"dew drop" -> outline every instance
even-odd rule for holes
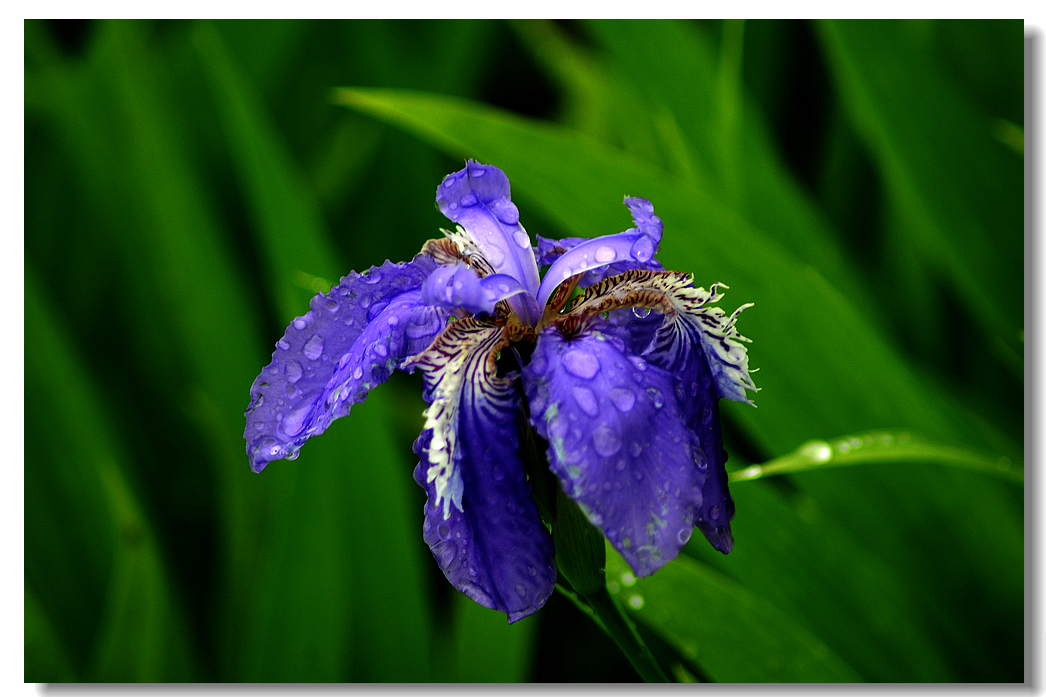
[[[307,419],[313,407],[313,404],[307,404],[287,415],[282,421],[278,429],[289,437],[293,437],[298,435],[304,430]]]
[[[604,426],[601,426],[594,431],[592,436],[594,448],[601,456],[609,458],[619,452],[622,446],[622,441],[616,432]]]
[[[388,354],[388,349],[382,344],[376,344],[373,349],[375,354],[381,357],[386,357]]]
[[[302,367],[297,361],[291,360],[286,364],[285,373],[288,381],[295,384],[302,376]]]
[[[651,308],[641,307],[633,307],[632,311],[635,317],[641,319],[645,318],[649,316],[651,312]]]
[[[300,331],[300,330],[304,330],[307,326],[306,320],[302,317],[297,317],[293,322],[293,326]]]
[[[638,441],[634,441],[630,444],[629,451],[633,458],[638,457],[642,451],[643,447]]]
[[[677,534],[677,538],[680,544],[686,544],[692,536],[693,530],[693,526],[680,529]]]
[[[516,584],[515,589],[520,598],[523,599],[527,596],[527,591],[525,587],[521,584]]]
[[[441,540],[447,540],[450,535],[450,527],[445,523],[440,523],[437,527],[437,534]]]
[[[358,304],[361,308],[366,309],[371,305],[372,299],[369,294],[365,294],[359,298]]]
[[[325,308],[331,312],[335,312],[338,310],[339,304],[336,300],[332,299],[328,299],[325,303]]]
[[[610,391],[609,396],[616,408],[625,413],[629,412],[634,406],[636,398],[634,392],[626,388],[615,388]]]
[[[709,518],[714,521],[719,519],[721,513],[718,506],[713,506],[709,511]]]
[[[354,372],[353,375],[354,379],[359,380],[361,379],[363,375],[363,371],[362,367],[358,366]]]
[[[388,317],[387,323],[390,327],[398,325],[399,321],[399,320],[396,316],[392,315]]]
[[[513,233],[513,237],[518,246],[524,249],[529,249],[531,246],[531,242],[529,236],[522,230],[517,230]]]
[[[562,362],[567,371],[576,376],[585,379],[590,379],[594,377],[599,370],[599,364],[597,358],[587,351],[580,349],[574,349],[567,352],[563,357]]]
[[[617,255],[616,251],[612,248],[608,246],[600,246],[595,253],[595,261],[603,263],[615,261]]]
[[[460,203],[461,207],[470,207],[476,205],[477,199],[475,195],[471,193],[461,196]]]
[[[304,355],[310,360],[317,360],[322,355],[324,346],[324,339],[317,334],[315,334],[307,341],[302,350]]]
[[[490,210],[499,221],[506,225],[516,225],[519,221],[519,215],[518,208],[510,201],[506,199],[498,199],[490,203]]]
[[[621,584],[626,587],[632,587],[636,582],[636,578],[632,573],[628,572],[623,572],[621,579]]]
[[[799,453],[816,463],[821,463],[829,461],[832,456],[832,451],[830,446],[825,441],[811,441],[803,446]]]
[[[625,470],[626,465],[626,461],[622,459],[619,459],[615,465],[615,469],[620,472]]]
[[[663,395],[659,389],[655,387],[647,387],[647,392],[651,399],[654,406],[659,409],[663,406],[664,402],[663,399]]]
[[[593,417],[598,416],[600,411],[597,398],[591,390],[582,386],[576,386],[572,388],[573,396],[579,407],[589,416]]]
[[[288,383],[285,387],[285,391],[288,398],[293,398],[297,392],[297,388],[293,385]]]
[[[654,243],[649,237],[643,236],[634,243],[630,251],[632,256],[636,261],[645,262],[650,260],[654,253]]]
[[[282,338],[276,343],[279,349],[285,350],[289,350],[291,347],[290,343],[286,339]]]

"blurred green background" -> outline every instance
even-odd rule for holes
[[[724,432],[732,470],[789,453],[811,439],[835,439],[876,429],[908,433],[1005,468],[1009,477],[903,457],[734,484],[736,548],[724,558],[696,536],[677,562],[637,583],[611,558],[607,576],[662,664],[677,681],[1024,681],[1023,297],[1023,23],[1018,21],[789,22],[413,21],[25,22],[25,681],[625,681],[638,679],[614,645],[561,594],[517,625],[463,598],[445,581],[421,538],[423,492],[412,480],[411,444],[423,425],[419,376],[398,375],[291,461],[251,474],[242,438],[249,388],[289,321],[348,270],[409,259],[447,223],[433,207],[436,184],[470,156],[505,169],[528,231],[550,237],[603,235],[630,227],[623,195],[649,197],[665,222],[664,266],[730,285],[724,308],[755,302],[740,320],[758,385],[757,408],[724,403]]]

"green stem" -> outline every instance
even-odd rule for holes
[[[638,633],[634,623],[627,617],[604,586],[594,593],[585,596],[585,600],[597,620],[604,630],[615,642],[645,682],[671,682]]]

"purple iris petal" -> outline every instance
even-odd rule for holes
[[[548,458],[566,493],[579,504],[591,522],[599,528],[639,576],[649,575],[675,557],[692,534],[696,510],[701,506],[707,466],[696,436],[682,421],[671,374],[630,353],[624,343],[610,333],[608,324],[600,318],[590,318],[577,335],[566,339],[554,325],[541,331],[530,363],[523,371],[523,382],[535,428],[549,443]]]
[[[496,274],[480,278],[475,270],[464,264],[459,263],[453,266],[442,266],[436,269],[425,282],[422,288],[422,298],[426,303],[450,309],[460,307],[472,313],[492,313],[497,302],[503,299],[522,294],[527,294],[523,301],[528,303],[532,316],[537,317],[537,307],[530,295],[517,279],[506,274]]]
[[[446,177],[437,190],[437,204],[444,215],[464,228],[479,251],[496,272],[510,275],[517,279],[532,295],[536,295],[539,284],[538,268],[533,255],[529,236],[519,223],[519,211],[511,201],[509,180],[501,170],[493,166],[468,161],[464,169]]]
[[[278,343],[271,362],[252,385],[245,437],[252,470],[259,473],[271,460],[296,457],[302,444],[310,437],[323,432],[334,419],[348,414],[352,404],[365,400],[368,391],[385,380],[405,358],[425,349],[446,324],[447,311],[423,304],[419,287],[437,266],[430,257],[420,255],[411,262],[374,267],[364,274],[351,273],[328,292],[313,297],[308,314],[294,320]]]
[[[625,202],[632,214],[635,227],[621,233],[588,239],[570,238],[551,244],[549,240],[539,239],[538,254],[540,263],[552,263],[543,279],[537,295],[538,304],[542,307],[561,282],[575,275],[585,273],[580,286],[586,287],[606,278],[631,269],[661,270],[661,264],[654,257],[661,239],[663,226],[659,218],[653,214],[653,206],[645,199],[637,197],[626,197]],[[560,253],[555,246],[561,246],[566,250]]]
[[[425,507],[424,537],[446,577],[456,588],[481,605],[506,613],[510,623],[533,613],[543,605],[555,587],[554,547],[550,536],[541,523],[519,454],[520,389],[515,378],[497,378],[494,357],[501,342],[501,329],[460,319],[427,351],[414,362],[425,370],[426,390],[432,402],[426,413],[426,428],[413,446],[420,459],[414,478],[429,494]]]
[[[696,433],[708,462],[707,478],[702,487],[702,503],[697,512],[695,523],[715,549],[729,554],[734,544],[729,522],[734,518],[735,506],[729,492],[725,465],[727,454],[723,448],[718,404],[719,398],[710,367],[700,342],[694,336],[689,343],[683,343],[673,352],[658,351],[656,342],[651,346],[650,323],[639,322],[631,325],[621,324],[634,332],[633,339],[636,343],[650,347],[645,354],[646,359],[674,376],[674,388],[683,421]],[[657,313],[651,313],[652,318],[663,318]]]

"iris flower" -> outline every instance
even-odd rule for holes
[[[640,576],[648,576],[677,556],[696,526],[716,549],[727,554],[733,546],[730,524],[735,509],[727,487],[718,411],[719,398],[749,402],[745,390],[755,390],[735,322],[743,306],[729,316],[715,306],[725,285],[695,288],[690,274],[663,269],[655,257],[664,228],[648,200],[625,197],[635,228],[593,239],[531,240],[510,197],[509,178],[498,168],[469,161],[464,169],[446,177],[436,191],[439,211],[458,226],[442,239],[428,241],[413,260],[352,273],[311,301],[309,312],[291,322],[267,366],[253,384],[245,434],[250,465],[256,473],[275,459],[295,459],[306,440],[321,433],[397,369],[424,371],[425,424],[413,448],[420,459],[413,476],[426,494],[423,536],[448,581],[482,606],[506,613],[510,623],[533,613],[545,603],[557,583],[552,536],[542,521],[523,463],[521,440],[532,428],[547,445],[547,462],[563,490]]]

